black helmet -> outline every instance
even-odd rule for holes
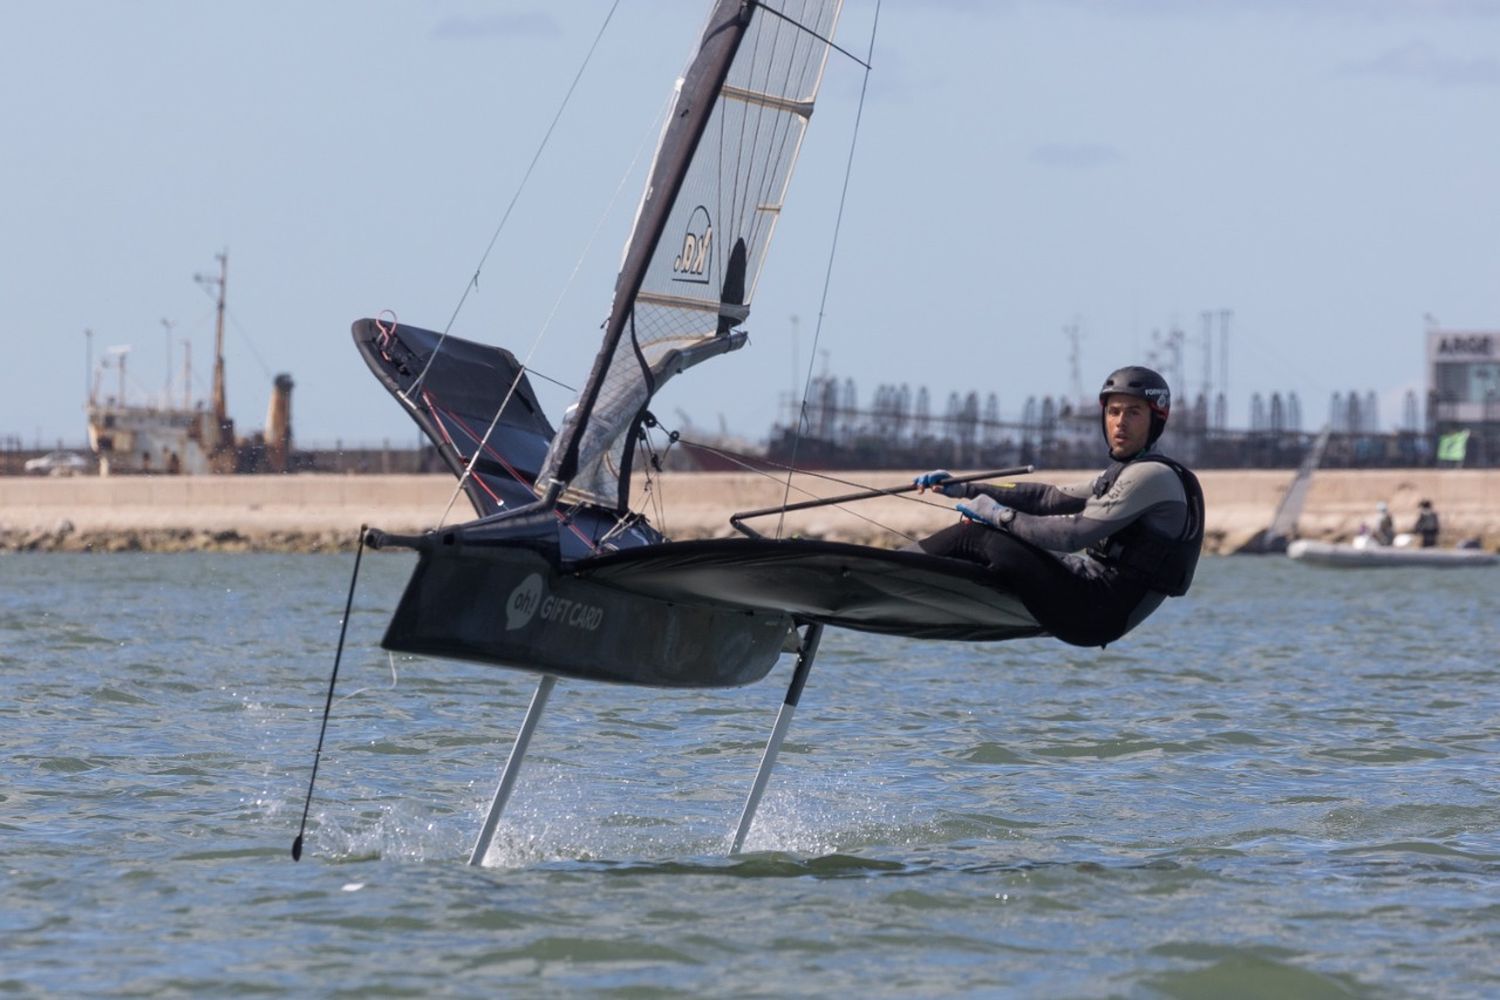
[[[1152,415],[1151,425],[1148,438],[1148,447],[1156,442],[1164,430],[1170,411],[1171,393],[1167,381],[1154,370],[1139,366],[1128,366],[1119,369],[1109,375],[1104,382],[1099,394],[1101,409],[1101,430],[1103,430],[1103,411],[1108,396],[1122,394],[1142,399],[1147,403]]]

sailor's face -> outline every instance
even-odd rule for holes
[[[1128,458],[1144,450],[1148,442],[1151,420],[1150,409],[1144,401],[1132,396],[1119,394],[1106,397],[1104,409],[1105,430],[1111,456],[1118,459]]]

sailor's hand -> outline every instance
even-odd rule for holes
[[[966,491],[964,484],[958,484],[944,485],[945,481],[952,478],[952,474],[946,470],[935,470],[916,477],[914,481],[919,494],[931,489],[946,496],[955,497],[963,497]]]
[[[981,495],[956,505],[956,509],[965,519],[994,528],[1006,527],[1013,519],[1015,513],[1013,509],[999,503],[987,495]]]

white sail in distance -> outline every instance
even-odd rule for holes
[[[759,3],[720,0],[710,18],[695,56],[678,84],[625,253],[604,341],[584,391],[568,411],[538,476],[539,492],[554,481],[565,487],[564,498],[624,511],[628,502],[629,463],[641,419],[649,400],[669,377],[705,359],[742,346],[746,334],[735,329],[745,321],[822,78],[842,0],[785,0],[772,14]]]

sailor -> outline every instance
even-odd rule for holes
[[[1395,535],[1393,521],[1386,502],[1381,500],[1377,505],[1377,522],[1371,536],[1374,543],[1383,546],[1390,546],[1394,541]]]
[[[1081,646],[1102,646],[1119,638],[1146,618],[1168,596],[1183,596],[1191,584],[1203,538],[1203,495],[1195,475],[1179,463],[1153,451],[1170,413],[1170,388],[1160,374],[1146,367],[1130,366],[1111,373],[1099,392],[1101,425],[1112,463],[1095,479],[1063,487],[1043,483],[943,484],[952,474],[940,469],[917,477],[918,493],[930,489],[959,499],[960,522],[916,543],[926,553],[980,562],[992,569],[999,585],[1014,591],[1042,627],[1062,641]]]
[[[1413,527],[1412,532],[1420,537],[1421,547],[1425,548],[1432,547],[1436,545],[1440,528],[1438,516],[1433,508],[1432,502],[1428,499],[1422,499],[1419,504],[1419,512]]]

